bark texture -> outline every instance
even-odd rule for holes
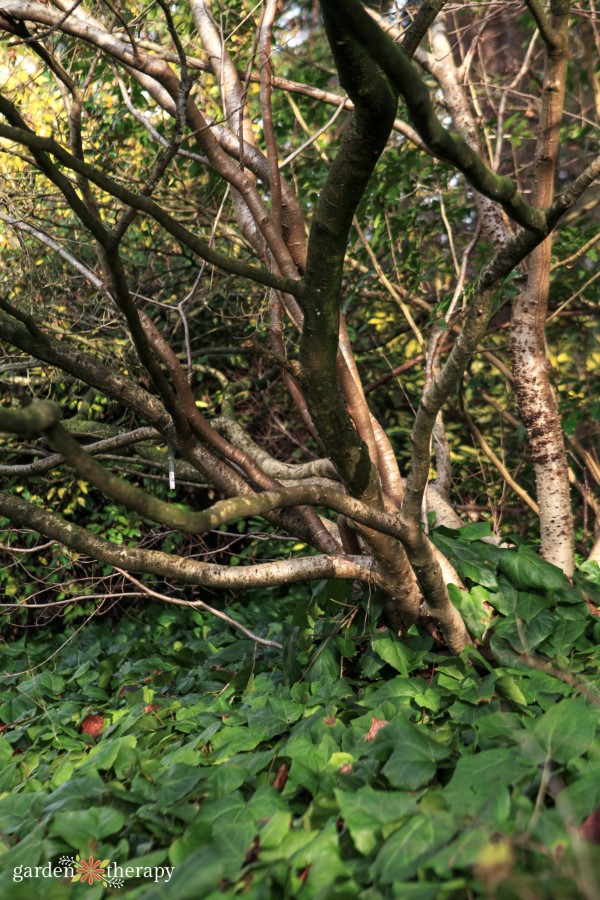
[[[550,376],[550,366],[545,349],[545,326],[550,288],[551,240],[550,236],[531,252],[526,288],[515,302],[512,315],[510,349],[520,416],[525,428],[535,474],[537,501],[540,513],[541,551],[544,558],[558,566],[571,578],[574,570],[573,540],[574,535],[567,461],[561,422]],[[547,20],[542,8],[537,12],[544,17],[540,30],[546,43],[546,62],[538,138],[534,167],[532,199],[535,205],[542,208],[549,207],[553,200],[556,165],[559,146],[559,132],[563,111],[568,55],[568,4],[561,0],[553,0],[551,7],[551,21]]]

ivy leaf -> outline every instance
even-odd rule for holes
[[[367,785],[352,793],[338,789],[334,791],[344,823],[349,830],[357,850],[364,855],[370,854],[381,842],[381,827],[400,823],[404,819],[416,812],[417,796],[396,791],[378,791]]]
[[[373,636],[372,641],[372,646],[377,655],[403,676],[408,676],[410,669],[410,659],[412,654],[405,645],[388,631],[388,633],[378,633]]]
[[[496,681],[496,688],[500,693],[509,699],[518,704],[526,706],[527,702],[526,698],[514,677],[508,674],[499,677]]]
[[[269,850],[279,847],[290,831],[291,823],[290,813],[288,809],[276,810],[260,830],[260,846],[262,850]]]
[[[393,734],[396,748],[383,768],[382,772],[393,787],[400,788],[404,790],[414,790],[428,783],[435,775],[437,761],[445,758],[450,754],[450,750],[428,735],[425,730],[414,725],[405,719],[399,717],[393,721]]]
[[[207,843],[190,854],[181,862],[176,865],[172,878],[168,885],[169,894],[179,900],[197,900],[201,897],[208,897],[212,891],[216,890],[223,876],[225,868],[225,862],[213,844]],[[162,900],[165,896],[165,885],[155,885],[144,891],[144,900]]]
[[[491,522],[474,522],[461,527],[458,531],[461,539],[468,541],[482,540],[482,538],[492,536]]]
[[[50,813],[71,807],[84,808],[107,793],[107,788],[96,770],[83,777],[78,774],[68,781],[61,785],[48,796],[45,807],[46,812]]]
[[[531,773],[536,768],[534,763],[513,747],[484,750],[477,753],[471,753],[461,756],[450,781],[444,791],[453,796],[465,790],[473,791],[479,793],[487,793],[490,782],[496,786],[517,784],[522,777]]]
[[[121,737],[105,740],[98,743],[91,750],[84,765],[80,770],[87,772],[92,769],[103,771],[107,771],[118,766],[119,757],[124,761],[131,760],[133,755],[133,751],[137,743],[137,737],[134,735],[126,735]]]
[[[541,611],[553,605],[551,598],[547,595],[533,594],[525,592],[519,592],[516,607],[516,615],[526,623],[529,623],[539,615]]]
[[[8,794],[0,799],[0,831],[4,834],[19,834],[23,829],[28,827],[32,815],[39,818],[44,806],[44,797],[39,794]]]
[[[421,864],[427,860],[453,837],[457,830],[457,826],[449,813],[439,813],[435,816],[424,814],[416,815],[394,833],[383,845],[374,863],[371,871],[377,882],[383,885],[390,885],[403,879],[413,878]]]
[[[227,870],[229,877],[233,877],[242,865],[246,854],[252,845],[257,829],[256,819],[240,793],[236,792],[229,797],[204,804],[189,829],[192,844],[194,831],[198,831],[200,838],[205,835],[207,825],[211,826],[214,842],[222,858],[227,860]]]
[[[456,585],[449,584],[448,589],[451,601],[458,608],[470,634],[479,640],[483,638],[491,622],[493,610],[490,608],[489,593],[484,587],[477,585],[469,591],[460,590]]]
[[[196,786],[203,777],[202,770],[197,767],[181,763],[175,763],[166,769],[161,775],[156,797],[156,802],[162,806],[169,807],[188,795]]]
[[[582,697],[564,699],[553,706],[532,725],[531,732],[546,756],[556,762],[566,764],[586,753],[594,738],[600,719],[600,711],[589,706]]]
[[[286,699],[274,698],[268,700],[263,708],[256,711],[250,711],[248,717],[248,724],[250,728],[259,730],[263,740],[269,739],[276,735],[289,730],[290,724],[301,718],[305,709],[305,705]]]
[[[15,695],[0,707],[0,722],[7,724],[11,724],[17,721],[23,717],[37,712],[37,707],[35,702],[23,695],[19,696]]]
[[[91,841],[97,841],[121,831],[125,822],[125,817],[120,811],[107,807],[92,807],[84,810],[57,812],[50,827],[50,834],[60,837],[73,848],[79,851]]]
[[[282,653],[282,669],[286,685],[293,684],[301,678],[302,668],[299,660],[299,656],[303,647],[302,634],[302,630],[299,625],[294,625],[284,622],[282,625],[283,648]]]
[[[508,618],[499,622],[495,629],[496,637],[505,639],[511,643],[515,650],[521,653],[530,651],[542,643],[553,631],[558,617],[547,609],[543,609],[530,622],[516,621]]]
[[[511,581],[520,590],[526,590],[531,587],[544,590],[558,590],[570,588],[568,580],[562,570],[543,559],[530,549],[522,546],[516,551],[505,550],[498,558],[498,567]]]

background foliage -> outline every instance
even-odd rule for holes
[[[486,334],[444,412],[452,465],[452,500],[465,525],[451,530],[429,516],[432,539],[464,582],[449,589],[476,645],[450,658],[436,630],[411,627],[402,641],[383,625],[381,592],[355,582],[325,581],[273,590],[202,591],[201,597],[254,633],[255,640],[201,610],[153,603],[148,590],[168,601],[197,602],[200,590],[142,574],[135,584],[123,572],[1,520],[0,719],[0,893],[23,900],[32,896],[32,883],[14,884],[12,869],[76,853],[129,865],[176,866],[170,884],[129,883],[114,895],[145,898],[247,897],[319,900],[596,898],[600,897],[599,566],[583,561],[573,582],[538,556],[538,515],[509,488],[506,471],[531,501],[536,483],[512,388],[508,342],[510,307],[521,288],[510,278],[502,288]],[[385,426],[402,471],[407,472],[414,415],[424,391],[426,341],[441,327],[446,354],[453,332],[444,318],[464,273],[463,305],[468,306],[470,285],[493,251],[478,235],[471,188],[454,168],[416,147],[401,130],[393,132],[350,231],[341,303],[370,409]],[[227,410],[272,457],[293,464],[323,455],[291,401],[270,338],[269,291],[203,263],[149,217],[136,216],[121,243],[132,299],[169,341],[189,376],[197,407],[212,420]],[[151,392],[152,383],[106,290],[94,244],[59,192],[33,166],[27,150],[2,140],[0,166],[2,300],[36,319],[59,346],[76,347]],[[546,337],[548,362],[568,444],[578,563],[586,558],[598,530],[600,352],[598,348],[598,191],[595,187],[555,233]],[[1,487],[123,547],[161,550],[176,556],[237,566],[314,553],[305,543],[262,519],[241,519],[201,536],[186,535],[127,511],[56,460],[46,471],[22,468],[50,456],[44,441],[1,437]],[[279,161],[310,227],[321,191],[350,120],[315,4],[299,3],[284,7],[274,27],[274,74],[295,84],[275,86],[273,109]],[[502,174],[514,175],[528,192],[544,60],[530,10],[505,3],[509,53],[497,54],[487,10],[449,9],[455,53],[463,61],[475,26],[482,46],[469,85],[480,112],[484,144]],[[79,83],[87,83],[82,116],[85,159],[124,186],[145,190],[174,124],[130,75],[58,31],[45,42]],[[131,406],[4,342],[0,348],[0,392],[3,405],[16,410],[31,400],[54,399],[81,443],[110,438],[141,425]],[[229,185],[186,143],[153,190],[160,206],[235,261],[256,263],[257,251],[238,226]],[[580,4],[572,30],[572,53],[557,179],[564,187],[597,151],[594,104],[596,7]],[[2,61],[3,90],[40,134],[70,143],[64,92],[41,61],[9,38]],[[197,511],[217,499],[215,488],[177,455],[175,491],[168,487],[168,444],[161,438],[99,456],[128,481],[163,499]],[[256,18],[248,4],[221,0],[218,20],[242,77],[256,140],[265,133],[258,81],[250,74],[256,50]],[[118,7],[144,48],[171,46],[163,5],[125,2]],[[221,85],[200,58],[195,86],[208,118],[222,121]],[[37,879],[39,898],[102,897],[106,890]],[[199,50],[188,6],[169,4],[174,26],[190,55]],[[112,227],[124,210],[115,197],[96,191],[104,223]],[[298,360],[298,333],[286,323],[280,334],[289,362]],[[449,123],[445,101],[430,73],[424,74],[442,121]],[[83,274],[39,236],[46,234],[88,268]],[[529,64],[512,89],[512,78],[529,47]]]
[[[474,587],[461,600],[474,634],[490,624],[488,600],[498,614],[482,648],[451,659],[415,630],[404,643],[377,625],[377,605],[365,614],[348,605],[336,582],[324,582],[274,605],[259,594],[232,608],[238,618],[284,644],[283,653],[241,639],[204,614],[156,606],[130,608],[80,627],[25,636],[2,648],[3,661],[17,674],[4,680],[0,720],[0,828],[4,843],[0,889],[16,898],[31,896],[32,882],[12,883],[12,866],[40,864],[68,852],[130,865],[176,866],[171,882],[161,887],[130,881],[114,895],[133,897],[365,898],[535,898],[594,897],[599,889],[597,815],[600,808],[599,665],[600,621],[590,612],[600,601],[600,569],[591,562],[574,589],[557,570],[528,553],[490,549],[468,528],[462,533],[439,535],[455,562],[466,561]],[[37,879],[36,897],[103,897],[104,889]]]

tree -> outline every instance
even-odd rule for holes
[[[600,173],[593,119],[598,109],[598,83],[591,64],[579,84],[571,46],[584,56],[593,45],[596,25],[584,9],[552,0],[547,11],[537,0],[518,10],[518,27],[509,28],[506,71],[491,63],[490,16],[463,8],[444,14],[443,2],[429,0],[397,20],[354,1],[321,0],[328,49],[311,13],[307,21],[301,5],[282,14],[276,0],[265,0],[259,16],[244,4],[193,0],[182,7],[162,0],[148,8],[0,0],[0,23],[6,35],[5,86],[0,100],[2,149],[6,182],[0,216],[6,230],[3,252],[19,273],[0,300],[0,338],[21,355],[12,364],[60,373],[54,391],[41,381],[30,404],[0,412],[0,428],[18,439],[40,436],[56,454],[26,466],[12,443],[5,476],[30,476],[68,466],[79,480],[145,519],[185,534],[202,535],[226,523],[261,516],[279,533],[295,537],[299,548],[288,558],[231,567],[183,555],[119,544],[26,496],[21,486],[0,493],[0,514],[12,523],[124,572],[170,579],[181,584],[227,588],[291,583],[315,579],[349,579],[377,586],[386,595],[389,620],[404,630],[421,619],[439,628],[449,648],[458,653],[470,639],[447,583],[461,583],[431,539],[423,510],[435,513],[437,525],[461,526],[451,501],[451,465],[455,429],[446,430],[441,412],[460,390],[468,366],[477,352],[513,384],[535,471],[536,501],[518,483],[473,421],[494,396],[476,398],[471,386],[455,410],[509,486],[539,512],[542,556],[570,576],[574,573],[574,523],[562,426],[545,351],[554,234],[566,221],[563,263],[594,258],[593,184]],[[388,428],[399,416],[376,415],[366,396],[364,375],[375,375],[379,357],[373,338],[381,324],[407,345],[417,341],[416,362],[424,366],[420,394],[405,448],[397,448]],[[207,494],[190,488],[184,505],[131,483],[120,469],[124,452],[140,481],[146,466],[170,458],[171,486],[185,478],[225,498],[206,506]],[[246,418],[239,397],[267,388],[283,413],[273,412],[266,426]],[[496,340],[510,310],[510,370],[485,339]],[[572,439],[580,464],[598,484],[598,465],[585,440]],[[112,404],[102,439],[83,445],[94,429],[86,414]],[[64,379],[91,388],[67,419]],[[214,395],[196,377],[218,378],[221,415]],[[291,63],[283,50],[292,37],[301,60]],[[586,485],[582,485],[585,513],[598,507]],[[294,97],[311,99],[310,125]],[[99,462],[95,456],[120,449],[120,460]],[[225,346],[195,339],[213,330]],[[291,454],[290,429],[305,460]],[[333,65],[346,96],[332,89]],[[516,25],[514,7],[498,13]],[[275,63],[297,80],[275,74]]]

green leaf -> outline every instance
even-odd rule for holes
[[[335,897],[336,895],[331,889],[337,878],[343,882],[349,874],[348,866],[341,857],[339,837],[337,833],[336,823],[332,821],[321,830],[313,833],[314,837],[310,843],[306,843],[293,857],[293,865],[296,871],[306,869],[306,885],[308,889],[308,896],[319,896],[319,891],[326,892],[326,896]],[[291,896],[298,896],[298,890]]]
[[[96,841],[121,831],[125,821],[124,815],[117,810],[106,807],[92,807],[85,810],[59,812],[55,814],[50,827],[50,834],[60,837],[76,850],[83,850],[90,841]]]
[[[0,706],[0,721],[5,724],[9,725],[16,722],[26,716],[30,716],[39,710],[35,702],[24,695],[16,695]]]
[[[498,611],[504,616],[508,616],[514,613],[518,597],[518,593],[509,580],[501,574],[498,578],[499,593],[489,593],[490,602],[494,607]]]
[[[247,727],[238,727],[233,726],[223,728],[215,734],[211,741],[212,747],[211,760],[213,763],[220,762],[229,759],[236,754],[241,752],[253,750],[265,739],[263,733],[257,730],[253,731],[249,731]]]
[[[573,620],[566,619],[561,615],[556,624],[550,639],[551,645],[555,650],[567,654],[570,649],[576,645],[579,638],[583,635],[586,630],[588,622],[588,615],[585,619]]]
[[[403,676],[408,676],[410,669],[410,660],[412,655],[409,649],[397,638],[388,631],[387,633],[378,633],[372,636],[372,646],[377,655]]]
[[[493,590],[497,590],[498,584],[496,576],[496,570],[497,560],[503,552],[490,543],[477,541],[468,542],[451,538],[440,530],[432,532],[432,539],[436,545],[450,560],[456,568],[463,580],[468,580]]]
[[[324,737],[318,746],[306,737],[299,735],[288,742],[282,751],[282,755],[290,758],[292,763],[287,788],[305,788],[315,797],[324,786],[329,786],[332,776],[327,763],[330,756],[338,749],[333,739]]]
[[[562,570],[541,558],[531,550],[522,546],[516,551],[505,550],[500,556],[498,562],[499,570],[505,574],[519,590],[525,590],[529,588],[534,588],[548,590],[559,590],[569,587],[569,582]]]
[[[492,616],[492,611],[489,607],[489,593],[484,587],[477,585],[469,591],[460,590],[457,586],[450,584],[448,590],[452,602],[458,608],[470,634],[481,640],[489,627]]]
[[[357,850],[364,855],[369,855],[381,842],[381,831],[383,827],[401,823],[403,819],[416,813],[416,796],[395,791],[378,791],[366,785],[351,793],[338,789],[334,791],[344,823],[349,830]]]
[[[477,753],[461,756],[457,763],[455,770],[444,792],[453,796],[464,791],[471,791],[481,794],[487,793],[492,783],[495,787],[518,784],[520,779],[530,775],[536,768],[536,764],[514,747],[484,750]]]
[[[543,609],[530,622],[516,621],[507,618],[499,622],[495,628],[495,638],[502,638],[510,642],[516,651],[521,653],[528,652],[538,646],[548,637],[552,634],[558,617],[548,609]]]
[[[0,798],[0,832],[7,835],[18,834],[25,828],[27,828],[33,817],[38,818],[44,806],[44,796],[40,794],[10,794]]]
[[[587,560],[579,567],[579,572],[583,573],[586,579],[599,586],[600,586],[600,565],[597,561]]]
[[[600,761],[597,760],[586,766],[585,773],[574,781],[561,791],[557,798],[557,806],[563,815],[565,822],[572,818],[580,822],[600,805]]]
[[[290,810],[277,810],[260,829],[260,844],[261,850],[271,850],[281,845],[290,830],[291,824]]]
[[[496,683],[496,687],[499,693],[518,704],[526,706],[527,702],[526,698],[514,677],[510,675],[504,675],[497,678]]]
[[[144,900],[164,900],[169,896],[178,900],[197,900],[204,897],[208,898],[213,890],[217,888],[223,877],[225,869],[225,862],[213,844],[205,844],[176,865],[171,880],[166,887],[162,885],[155,885],[144,890]]]
[[[302,667],[299,661],[299,657],[303,648],[302,629],[297,625],[291,625],[285,622],[282,625],[282,637],[283,641],[282,660],[282,669],[286,685],[293,684],[300,679],[302,672]]]
[[[79,772],[75,777],[61,785],[48,796],[45,808],[49,813],[58,811],[67,808],[88,808],[90,804],[97,800],[107,793],[106,786],[95,770],[89,774],[82,777]]]
[[[492,536],[493,532],[492,531],[491,522],[476,522],[465,525],[458,529],[461,539],[468,541],[473,541],[482,540],[482,538]]]
[[[206,782],[206,789],[211,799],[219,799],[228,796],[244,784],[249,776],[249,770],[243,766],[237,765],[231,761],[227,761],[229,763],[212,767],[210,775]]]
[[[493,569],[487,565],[462,559],[462,560],[454,560],[458,573],[464,581],[471,580],[474,584],[478,584],[496,591],[498,585],[496,575]]]
[[[524,731],[523,718],[515,713],[501,711],[488,713],[477,720],[474,726],[478,736],[478,745],[483,749],[489,749],[498,745],[503,746],[507,744],[518,743],[520,734]],[[516,697],[523,696],[512,676],[501,676],[497,683],[507,678],[511,679],[513,686],[509,689],[511,694],[516,687],[517,692]],[[514,702],[521,702],[519,699]]]
[[[159,805],[166,808],[182,799],[192,792],[203,776],[203,771],[196,766],[192,766],[182,763],[175,763],[165,770],[161,775],[158,789],[156,795],[156,800]]]
[[[257,830],[256,820],[241,794],[237,792],[229,797],[203,804],[198,814],[186,832],[193,844],[193,835],[199,828],[199,834],[204,836],[206,826],[211,825],[213,840],[222,859],[227,861],[226,870],[228,877],[234,877],[242,865],[246,855],[253,843]]]
[[[421,864],[432,857],[434,853],[447,843],[457,831],[457,824],[448,813],[439,813],[435,815],[421,814],[415,816],[406,824],[397,830],[383,845],[375,860],[371,870],[377,882],[383,885],[391,885],[398,881],[413,877],[417,872]]]
[[[530,623],[534,619],[546,608],[553,606],[551,598],[547,595],[532,594],[525,592],[519,592],[516,607],[516,615],[526,623]]]
[[[251,710],[248,715],[248,724],[251,730],[257,729],[264,741],[289,730],[291,724],[301,718],[305,709],[304,705],[288,699],[273,698],[268,699],[264,707],[255,711]]]
[[[42,841],[46,828],[46,823],[43,822],[36,825],[24,839],[7,849],[3,846],[3,842],[0,842],[1,859],[3,872],[12,874],[14,867],[19,866],[34,866],[39,865],[42,861],[43,844]],[[47,861],[43,859],[43,864]]]
[[[324,639],[316,648],[310,656],[308,663],[303,674],[305,680],[309,682],[317,682],[321,681],[334,680],[339,677],[340,667],[340,657],[334,642],[328,639]]]
[[[428,861],[428,865],[442,878],[446,879],[453,870],[470,870],[477,861],[492,836],[492,830],[478,827],[464,832],[446,847],[439,851]]]
[[[414,790],[427,784],[435,774],[437,761],[446,758],[450,753],[450,749],[439,743],[422,728],[417,727],[407,720],[397,716],[386,736],[388,740],[393,739],[396,748],[381,771],[393,787],[409,790]]]
[[[84,765],[81,766],[80,771],[85,772],[94,769],[101,771],[107,771],[117,766],[117,761],[120,756],[122,763],[132,759],[132,752],[137,743],[137,739],[133,734],[115,738],[109,738],[101,741],[92,748]]]
[[[556,762],[565,764],[587,752],[594,738],[600,719],[600,709],[589,706],[581,697],[564,699],[553,706],[540,718],[534,722],[531,731],[546,756]]]

